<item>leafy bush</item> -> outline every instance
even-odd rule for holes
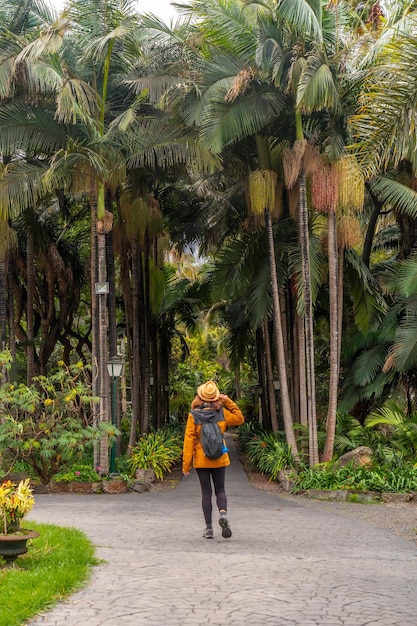
[[[251,440],[255,437],[261,437],[265,432],[256,420],[253,421],[245,421],[242,425],[237,428],[236,435],[241,451],[246,454],[248,450],[248,445]]]
[[[12,471],[14,461],[21,461],[30,466],[43,483],[48,483],[52,476],[62,468],[73,464],[75,460],[81,460],[86,450],[91,451],[94,443],[107,436],[110,442],[117,433],[112,425],[104,422],[95,427],[88,423],[92,403],[98,400],[91,395],[91,389],[88,383],[84,366],[81,362],[68,367],[60,361],[57,372],[49,377],[37,376],[31,386],[7,384],[0,386],[0,401],[2,408],[2,418],[0,422],[0,449],[5,465],[9,464]],[[2,351],[0,355],[0,366],[10,367],[11,358],[9,351]]]
[[[136,445],[132,448],[132,452],[129,461],[129,467],[132,473],[139,469],[153,469],[156,477],[162,480],[165,471],[171,471],[173,465],[180,460],[182,452],[182,444],[181,439],[177,433],[172,429],[168,427],[142,435]]]
[[[394,468],[387,466],[375,467],[371,469],[361,467],[355,468],[350,465],[337,469],[333,469],[327,464],[313,468],[306,468],[299,472],[295,479],[293,492],[296,493],[310,489],[327,489],[331,490],[344,489],[351,489],[359,491],[392,492],[403,492],[407,493],[417,491],[417,468],[412,466]]]
[[[241,450],[253,464],[257,470],[270,476],[271,480],[276,480],[279,471],[294,468],[300,464],[293,457],[291,449],[286,442],[281,440],[279,434],[275,433],[269,433],[262,429],[257,422],[246,422],[237,429],[237,439]]]
[[[406,407],[404,403],[390,399],[381,407],[374,411],[368,416],[363,424],[356,419],[349,415],[338,415],[335,439],[335,447],[339,455],[361,446],[366,446],[372,449],[374,462],[380,465],[390,465],[397,466],[405,463],[413,463],[417,455],[417,414],[407,415]]]
[[[61,472],[56,474],[51,478],[56,482],[95,482],[100,480],[100,476],[98,474],[91,466],[85,465],[75,465],[67,471]]]

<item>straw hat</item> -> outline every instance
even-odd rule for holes
[[[216,384],[212,381],[208,381],[198,387],[197,393],[200,398],[204,401],[208,402],[212,402],[217,401],[220,395],[220,392]]]

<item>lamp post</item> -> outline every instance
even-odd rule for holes
[[[117,379],[121,376],[124,364],[123,360],[116,356],[113,356],[106,364],[108,372],[112,382],[112,389],[111,393],[112,401],[112,406],[111,415],[112,425],[116,427],[116,417],[117,409],[116,411],[117,389]],[[114,439],[112,444],[110,456],[110,472],[111,474],[115,472],[116,448],[116,440]]]

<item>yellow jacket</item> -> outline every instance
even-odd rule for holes
[[[211,468],[222,467],[230,465],[230,458],[226,452],[218,459],[213,460],[206,457],[200,441],[200,433],[202,426],[201,424],[195,424],[192,414],[189,413],[185,430],[183,450],[183,472],[189,472],[192,467],[197,468]],[[223,434],[229,426],[236,426],[244,423],[244,417],[241,411],[235,402],[226,396],[223,402],[224,421],[217,422]]]

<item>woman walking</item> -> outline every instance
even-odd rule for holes
[[[221,394],[216,384],[211,380],[198,387],[196,397],[191,404],[191,410],[188,416],[185,432],[183,451],[183,475],[189,475],[192,467],[195,468],[200,482],[202,498],[202,507],[206,525],[202,536],[209,539],[213,537],[212,512],[212,489],[213,485],[220,517],[219,521],[223,538],[230,538],[232,533],[227,516],[227,497],[225,491],[225,467],[231,464],[225,445],[218,458],[210,458],[206,455],[202,443],[203,425],[208,422],[217,423],[222,435],[228,426],[236,426],[244,423],[244,417],[237,404],[225,394]]]

